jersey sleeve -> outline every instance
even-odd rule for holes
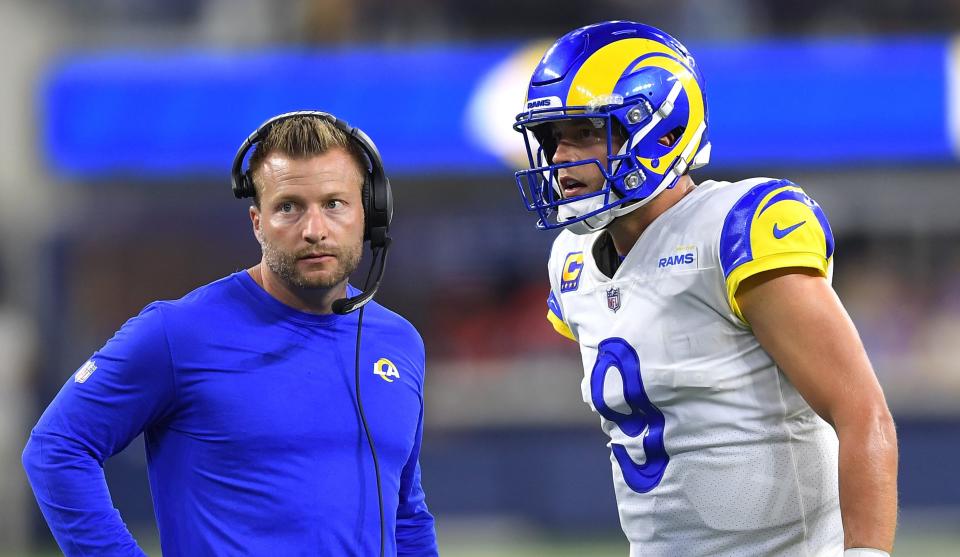
[[[799,187],[788,181],[775,181],[755,186],[736,202],[725,218],[719,244],[720,260],[725,280],[727,297],[732,310],[739,319],[746,323],[734,296],[743,280],[762,272],[779,268],[800,267],[815,269],[825,277],[829,277],[834,247],[834,238],[826,216],[820,206]]]
[[[123,449],[147,427],[168,415],[173,404],[175,390],[170,352],[160,310],[154,304],[126,323],[104,347],[98,351],[71,376],[41,417],[31,434],[23,453],[23,464],[36,498],[50,529],[65,555],[143,555],[112,503],[103,472],[103,461]]]
[[[413,448],[401,472],[398,504],[396,520],[396,547],[398,557],[435,557],[438,553],[434,519],[427,506],[421,480],[421,470],[419,462],[422,440],[424,415],[423,394],[423,379],[420,383],[420,410]],[[425,375],[425,353],[422,340],[417,333],[418,347],[418,360],[422,379]]]
[[[422,437],[423,416],[422,412],[418,423],[415,446],[408,461],[402,470],[396,524],[396,544],[398,556],[425,557],[438,555],[438,550],[433,516],[426,505],[424,492],[421,482],[421,470],[419,462],[419,456]]]
[[[547,267],[551,289],[547,301],[547,319],[556,331],[561,335],[576,342],[576,337],[565,319],[563,309],[557,293],[565,291],[571,286],[573,281],[568,279],[575,273],[578,279],[582,265],[582,253],[579,262],[579,268],[576,261],[570,262],[570,269],[562,270],[555,259],[556,244],[554,246]],[[568,260],[576,254],[567,255]]]
[[[551,289],[547,302],[548,307],[547,316],[548,320],[556,331],[563,336],[576,342],[576,338],[568,325],[564,319],[563,312],[558,299]]]

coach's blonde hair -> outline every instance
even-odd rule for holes
[[[349,153],[356,163],[361,176],[366,176],[368,165],[366,156],[361,147],[342,130],[325,118],[309,115],[299,115],[277,122],[255,147],[249,161],[249,166],[255,189],[254,203],[259,208],[261,187],[259,172],[267,157],[276,153],[295,159],[305,159],[325,153],[336,148],[343,148]]]

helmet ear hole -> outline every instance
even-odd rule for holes
[[[677,143],[682,136],[686,128],[682,126],[678,126],[660,138],[659,142],[666,147],[671,148]]]

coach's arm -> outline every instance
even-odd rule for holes
[[[47,408],[32,431],[22,455],[23,466],[40,508],[52,533],[66,557],[146,557],[114,507],[103,470],[104,462],[124,448],[144,430],[166,418],[174,406],[176,389],[168,342],[160,302],[149,306],[138,316],[130,320],[70,378]],[[162,485],[152,487],[163,491]]]
[[[846,548],[863,547],[892,551],[897,518],[897,442],[894,424],[883,394],[854,325],[829,283],[814,269],[789,268],[768,271],[750,277],[742,282],[737,290],[736,299],[741,311],[761,344],[812,408],[835,429],[839,439],[839,472],[840,502]]]

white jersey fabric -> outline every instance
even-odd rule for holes
[[[760,178],[733,183],[706,181],[655,220],[641,236],[611,278],[600,272],[592,248],[604,231],[582,236],[563,231],[555,240],[548,265],[551,287],[549,318],[560,332],[579,342],[585,373],[581,388],[584,401],[601,416],[602,429],[609,435],[614,483],[621,524],[631,546],[630,557],[737,556],[841,556],[843,549],[838,490],[838,440],[832,428],[815,414],[765,352],[741,316],[733,298],[739,281],[760,271],[789,266],[813,267],[829,278],[834,241],[822,209],[791,182]]]

